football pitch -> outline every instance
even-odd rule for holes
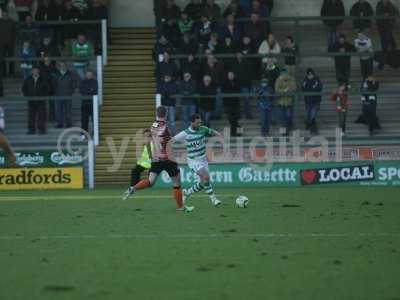
[[[0,300],[102,299],[281,299],[375,299],[391,300],[400,299],[400,200],[398,188],[377,188],[329,187],[322,188],[230,189],[216,190],[224,204],[218,208],[213,208],[204,194],[190,198],[190,205],[197,207],[193,213],[176,213],[171,190],[155,190],[143,192],[124,202],[120,200],[123,190],[103,189],[92,191],[0,192]],[[249,208],[243,209],[234,207],[234,198],[242,194],[250,198]]]

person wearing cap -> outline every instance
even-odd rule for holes
[[[293,93],[296,91],[296,87],[295,78],[291,77],[286,69],[283,69],[275,84],[275,92],[278,94],[282,94],[277,96],[277,102],[280,113],[282,127],[286,129],[286,134],[290,134],[289,133],[293,126],[293,107],[296,95],[283,95],[286,93]]]
[[[334,61],[335,62],[336,78],[338,83],[349,83],[350,78],[351,66],[351,53],[356,52],[355,46],[346,41],[346,37],[344,34],[340,34],[338,42],[332,46],[331,51],[341,55],[335,56]]]
[[[260,85],[255,88],[255,94],[257,98],[257,102],[260,113],[261,125],[261,135],[266,138],[269,134],[271,119],[272,104],[273,100],[274,89],[268,84],[268,78],[263,78],[260,83]]]
[[[308,131],[309,129],[311,134],[317,134],[318,132],[316,121],[317,115],[319,111],[322,98],[322,95],[305,95],[304,98],[307,116],[306,117],[305,126]],[[305,93],[318,93],[322,92],[323,87],[322,83],[315,73],[313,69],[309,68],[306,73],[306,75],[302,84],[302,91]]]

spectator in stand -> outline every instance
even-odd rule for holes
[[[360,58],[361,74],[364,80],[371,75],[372,75],[373,71],[373,65],[374,51],[372,46],[372,42],[371,40],[364,32],[360,31],[357,38],[355,39],[354,44],[356,49],[358,53],[363,54]]]
[[[374,129],[381,129],[377,116],[376,112],[377,106],[377,97],[376,93],[379,88],[379,82],[375,80],[372,76],[370,76],[364,80],[361,87],[361,92],[363,93],[361,97],[362,105],[362,114],[356,122],[357,123],[364,123],[368,125],[369,133],[371,137],[374,133]]]
[[[87,12],[89,7],[88,2],[87,0],[71,0],[72,2],[72,6],[79,10],[79,11],[82,16],[86,16]]]
[[[19,20],[26,20],[26,17],[31,14],[30,13],[31,6],[33,1],[31,0],[14,0],[18,14]]]
[[[220,50],[215,53],[220,54],[226,56],[222,58],[221,59],[225,69],[231,69],[233,64],[234,64],[235,59],[232,57],[228,57],[234,55],[235,52],[236,54],[236,47],[231,38],[226,36],[223,42],[223,43],[219,49]]]
[[[186,34],[190,35],[188,36],[192,35],[194,27],[194,21],[188,17],[188,13],[186,11],[182,11],[181,16],[181,17],[178,22],[178,27],[180,32],[182,36]]]
[[[241,35],[242,35],[240,27],[235,23],[235,19],[233,15],[228,15],[226,18],[226,24],[225,24],[221,27],[220,34],[221,38],[224,39],[228,37],[232,40],[235,45],[239,44],[241,40]]]
[[[331,51],[340,54],[344,54],[348,53],[348,55],[335,56],[334,60],[335,62],[336,78],[338,83],[342,83],[344,82],[348,84],[350,79],[351,65],[351,53],[356,51],[355,47],[351,44],[346,41],[346,36],[343,34],[341,34],[338,41],[331,47]]]
[[[281,52],[281,48],[278,42],[276,41],[273,33],[268,33],[265,40],[262,42],[258,50],[258,54],[263,55],[262,62],[264,64],[266,64],[268,57],[272,54],[280,54]],[[276,62],[277,62],[277,58],[274,58]]]
[[[198,82],[199,78],[200,68],[198,61],[195,58],[193,54],[191,54],[186,57],[188,58],[182,62],[181,63],[181,68],[180,68],[182,76],[182,78],[184,74],[187,73],[191,74],[191,79],[195,81],[196,82]]]
[[[32,60],[34,57],[34,52],[35,50],[31,47],[30,42],[26,41],[25,43],[24,41],[20,54],[21,62],[20,67],[22,74],[22,75],[23,80],[26,80],[31,74],[31,73],[33,66]]]
[[[377,25],[380,36],[382,50],[386,55],[390,51],[396,50],[397,48],[395,39],[393,33],[396,21],[396,19],[391,17],[398,17],[399,13],[398,8],[394,5],[392,1],[388,0],[380,0],[376,7],[376,17],[385,17],[390,19],[377,19]]]
[[[201,0],[191,0],[191,1],[185,8],[185,10],[188,14],[189,18],[195,21],[199,21],[202,15],[203,10],[203,6],[201,2]]]
[[[341,132],[342,136],[344,136],[346,132],[346,119],[348,108],[348,102],[347,87],[348,89],[347,83],[340,83],[338,88],[332,93],[331,97],[331,101],[334,102],[338,116],[338,126],[341,130]]]
[[[179,70],[176,64],[173,60],[171,60],[170,54],[166,51],[163,55],[163,60],[157,66],[157,78],[158,82],[162,81],[166,77],[164,76],[169,75],[174,80],[177,78]]]
[[[49,57],[57,57],[61,56],[61,54],[56,44],[54,44],[51,37],[49,36],[45,36],[42,40],[41,44],[37,50],[36,53],[36,57],[40,58]],[[51,65],[55,66],[56,62],[53,60]]]
[[[154,47],[152,55],[153,55],[153,60],[158,63],[162,62],[164,58],[164,54],[165,52],[172,53],[173,51],[173,47],[164,35],[161,35]]]
[[[61,40],[63,44],[68,51],[67,53],[70,54],[70,51],[73,41],[76,37],[79,32],[79,30],[76,25],[65,25],[61,28],[60,32],[61,36]],[[64,0],[64,5],[61,11],[61,17],[62,21],[69,21],[73,22],[78,21],[83,19],[83,17],[80,12],[77,8],[73,6],[71,0],[66,0],[65,2]]]
[[[245,35],[242,39],[238,46],[238,51],[242,53],[243,55],[248,56],[246,55],[256,54],[257,51],[256,50],[252,42],[250,37]]]
[[[255,13],[252,13],[250,17],[250,22],[245,24],[244,31],[244,36],[246,36],[250,38],[255,49],[259,49],[260,46],[262,42],[266,35],[265,27],[259,19],[259,15]]]
[[[108,14],[107,7],[100,1],[102,0],[92,0],[89,6],[89,8],[87,14],[87,19],[90,20],[103,20],[103,19],[107,20],[108,18]],[[101,30],[99,26],[100,25],[89,25],[87,30],[89,37],[89,39],[93,42],[94,46],[94,54],[97,55],[101,55]]]
[[[31,15],[27,15],[25,19],[25,22],[21,26],[19,32],[19,41],[21,46],[21,42],[28,41],[29,41],[32,47],[35,48],[38,46],[37,41],[41,40],[40,39],[40,31],[38,26],[34,24],[34,23],[33,19]]]
[[[274,89],[268,85],[268,78],[263,78],[260,83],[260,85],[255,88],[255,95],[256,93],[258,107],[260,111],[261,121],[261,136],[266,137],[269,135],[271,120],[271,115],[273,99]]]
[[[281,52],[292,56],[285,56],[284,60],[285,64],[285,67],[288,71],[290,76],[296,78],[296,62],[298,53],[298,49],[297,45],[294,41],[293,37],[291,36],[286,36],[286,38],[284,46]]]
[[[246,119],[253,119],[250,102],[251,98],[250,94],[252,90],[252,82],[255,78],[256,73],[257,75],[256,69],[253,63],[247,58],[243,57],[242,53],[238,52],[236,55],[236,60],[232,67],[234,74],[237,74],[236,77],[240,85],[240,92],[244,95],[241,97],[244,101],[244,111]]]
[[[55,96],[60,97],[64,96],[71,98],[78,86],[78,81],[75,75],[69,70],[64,62],[58,62],[58,69],[54,76],[55,92]],[[72,99],[67,99],[63,100],[56,100],[55,109],[56,107],[56,128],[68,128],[72,127]]]
[[[336,43],[338,39],[338,27],[342,24],[344,20],[345,12],[344,6],[342,0],[324,0],[321,10],[321,17],[338,17],[337,19],[323,20],[324,25],[325,24],[327,31],[328,45],[328,49],[332,47]]]
[[[179,28],[177,24],[177,20],[175,19],[169,19],[163,24],[162,29],[162,34],[166,37],[168,41],[170,41],[172,45],[176,45],[178,44],[181,37],[181,34]]]
[[[221,9],[219,5],[214,2],[216,1],[212,0],[206,0],[203,5],[203,8],[202,13],[208,15],[213,22],[217,22],[220,20],[221,16]]]
[[[157,13],[156,16],[158,23],[159,24],[166,21],[166,20],[173,19],[178,19],[180,16],[180,8],[176,5],[175,0],[166,0],[166,5],[162,7],[161,8],[160,13],[157,17]]]
[[[161,95],[161,105],[165,106],[168,111],[167,118],[168,126],[171,131],[171,133],[173,136],[176,132],[176,126],[175,122],[176,114],[176,98],[175,98],[179,91],[178,89],[178,85],[172,80],[172,76],[169,74],[164,74],[163,81],[159,84],[158,88],[157,93]]]
[[[320,109],[320,104],[322,99],[322,95],[305,95],[304,97],[306,112],[306,117],[305,124],[306,130],[310,130],[310,134],[318,134],[317,122],[316,121],[317,115]],[[302,86],[302,91],[305,93],[321,93],[323,88],[322,83],[312,68],[308,68]]]
[[[223,99],[223,103],[225,110],[230,126],[230,135],[234,137],[238,136],[237,129],[239,127],[240,109],[240,98],[237,96],[229,96],[225,95]],[[224,83],[222,87],[222,92],[225,94],[240,94],[240,86],[239,82],[235,79],[235,73],[230,70],[227,74],[227,78]]]
[[[14,0],[8,0],[6,7],[7,15],[8,13],[9,18],[15,22],[18,22],[19,20],[19,18],[16,5]]]
[[[258,0],[252,0],[251,8],[250,12],[252,12],[249,14],[255,13],[259,15],[262,19],[268,18],[270,15],[268,8]],[[266,32],[269,33],[271,30],[270,22],[266,21],[267,20],[262,20],[263,25],[264,24]]]
[[[183,122],[183,129],[188,128],[190,124],[190,118],[196,111],[197,107],[197,102],[195,97],[195,93],[197,92],[196,82],[192,78],[192,74],[186,71],[183,75],[183,79],[179,85],[179,94],[183,96],[180,99],[180,103],[182,108]]]
[[[281,117],[282,127],[286,128],[286,134],[289,134],[293,127],[293,108],[296,97],[295,95],[281,95],[277,97],[277,103],[280,111]],[[296,84],[294,78],[290,76],[287,70],[283,69],[275,84],[275,92],[280,94],[289,93],[294,93],[296,90]]]
[[[54,0],[42,0],[38,2],[38,6],[36,12],[34,16],[36,21],[58,21],[60,17],[60,7],[58,3]],[[40,32],[41,36],[51,36],[54,41],[58,42],[59,38],[60,28],[59,26],[49,25],[41,25]]]
[[[85,79],[81,81],[80,86],[80,93],[82,96],[91,97],[98,94],[98,85],[97,81],[94,77],[92,70],[87,70],[85,75]],[[81,128],[89,134],[89,124],[90,118],[93,118],[93,99],[82,99],[81,104]],[[85,135],[81,133],[81,140],[85,140]]]
[[[202,117],[205,126],[210,127],[211,114],[214,112],[216,105],[216,100],[217,88],[212,79],[211,75],[204,75],[201,83],[199,87],[198,91],[200,95],[199,107]]]
[[[8,64],[9,68],[8,73],[7,70],[7,65],[4,60],[7,57],[13,57],[15,50],[15,46],[16,26],[14,21],[10,17],[9,19],[8,13],[0,9],[0,67],[0,71],[1,75],[7,76],[7,73],[11,76],[15,76],[15,65],[13,61]]]
[[[222,46],[218,35],[216,32],[212,32],[214,33],[211,33],[209,43],[208,41],[207,49],[210,50],[211,53],[218,54],[222,52]]]
[[[371,17],[375,14],[374,13],[373,9],[370,3],[366,0],[358,0],[352,7],[350,11],[350,15],[351,17],[360,18]],[[372,20],[362,19],[357,19],[353,20],[353,26],[356,31],[363,31],[372,27]]]
[[[34,99],[28,101],[28,130],[27,134],[31,135],[36,133],[37,128],[40,134],[46,134],[46,101]],[[48,97],[50,90],[48,81],[45,78],[41,77],[39,69],[35,66],[32,70],[32,74],[24,80],[22,90],[24,97]]]
[[[49,86],[49,96],[54,96],[54,91],[55,93],[53,80],[56,70],[56,65],[51,61],[50,61],[49,57],[43,57],[41,61],[39,63],[39,68],[42,79],[43,78],[48,82]],[[55,104],[54,100],[49,100],[48,103],[48,121],[52,122],[55,121]]]
[[[208,19],[210,18],[206,15],[203,15],[197,25],[195,31],[196,36],[200,46],[203,51],[207,46],[208,42],[210,38],[211,33],[215,31],[215,24]]]
[[[231,0],[230,4],[228,6],[225,10],[223,14],[223,18],[225,18],[229,15],[233,15],[235,18],[236,19],[240,19],[246,17],[246,13],[242,6],[240,5],[238,0]]]
[[[93,48],[90,42],[86,40],[86,36],[83,33],[79,34],[77,40],[72,46],[72,55],[78,59],[73,63],[74,68],[78,75],[82,81],[85,77],[86,68],[88,68],[90,64],[89,57],[94,55],[93,54]]]
[[[184,54],[187,55],[191,54],[195,55],[198,51],[198,45],[196,41],[187,33],[183,35],[181,40],[178,46],[178,51],[180,54]]]
[[[269,57],[265,66],[263,66],[262,71],[262,77],[267,79],[268,81],[268,85],[272,90],[275,94],[275,86],[277,78],[280,76],[280,70],[275,61],[272,57]],[[280,115],[276,101],[273,101],[272,112],[271,120],[273,124],[277,123],[280,118]]]

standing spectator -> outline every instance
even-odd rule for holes
[[[278,42],[276,41],[273,33],[268,33],[266,38],[261,44],[258,50],[258,54],[263,55],[262,61],[264,65],[271,54],[277,54],[281,53],[281,48]],[[275,59],[274,57],[275,61],[277,61],[276,57]]]
[[[246,15],[245,11],[241,5],[239,4],[239,0],[231,0],[230,4],[228,6],[225,10],[223,14],[224,19],[225,18],[229,15],[233,15],[235,18],[236,19],[244,18]]]
[[[238,46],[238,50],[241,54],[246,56],[251,54],[255,54],[256,52],[255,46],[254,48],[251,38],[249,36],[245,35],[242,39]]]
[[[9,18],[15,22],[18,22],[19,20],[19,18],[15,2],[14,0],[8,0],[7,3],[5,10],[7,13]]]
[[[192,78],[192,74],[186,71],[183,75],[183,79],[180,83],[179,88],[179,94],[183,96],[180,103],[182,108],[183,122],[183,127],[188,129],[190,122],[190,117],[196,113],[196,100],[194,95],[197,91],[196,86],[196,82]]]
[[[154,47],[152,55],[153,55],[153,60],[157,63],[159,63],[163,61],[165,52],[172,53],[173,49],[172,45],[170,43],[164,35],[161,35],[159,39],[157,41]]]
[[[333,92],[331,96],[331,100],[334,102],[338,116],[338,126],[341,130],[342,136],[345,135],[346,131],[346,119],[348,107],[347,83],[341,83],[336,91]]]
[[[344,34],[340,34],[339,41],[332,46],[331,51],[340,54],[344,54],[348,53],[348,55],[335,56],[334,61],[335,61],[336,77],[338,83],[349,83],[351,67],[351,53],[356,51],[355,47],[351,44],[346,41],[346,37]]]
[[[279,95],[277,98],[277,103],[280,111],[281,117],[282,126],[286,129],[286,134],[289,134],[293,127],[293,109],[294,103],[296,96],[294,95]],[[290,76],[286,70],[282,70],[280,75],[276,81],[275,86],[275,92],[280,94],[289,93],[294,93],[296,90],[296,84],[294,78]]]
[[[280,70],[275,61],[272,57],[268,57],[265,65],[262,70],[263,71],[262,73],[263,77],[267,79],[268,81],[268,86],[274,90],[275,92],[275,84],[277,79],[280,75]]]
[[[252,13],[250,17],[250,22],[245,24],[244,31],[244,35],[250,38],[252,42],[255,49],[259,49],[260,46],[263,40],[266,35],[265,27],[259,19],[259,15],[255,13]]]
[[[36,57],[40,58],[49,57],[57,57],[61,56],[61,54],[56,44],[54,44],[51,37],[49,36],[45,36],[42,41],[41,45],[39,47],[36,52]],[[55,61],[53,59],[52,64],[55,65]]]
[[[159,13],[155,12],[156,14],[157,27],[159,27],[161,23],[165,22],[166,20],[173,19],[178,19],[180,15],[180,8],[176,5],[175,0],[166,0],[166,5],[161,7]]]
[[[201,1],[202,0],[191,0],[191,2],[185,7],[185,11],[186,11],[190,19],[195,20],[193,21],[198,21],[202,15],[203,7]]]
[[[56,71],[56,65],[51,61],[50,61],[49,57],[43,57],[41,61],[39,63],[39,68],[41,77],[43,78],[48,82],[49,86],[49,96],[54,96],[54,83],[53,81],[54,75]],[[48,121],[50,122],[54,122],[55,120],[55,104],[54,100],[49,100],[48,103]]]
[[[0,68],[0,73],[5,76],[7,75],[7,65],[4,60],[7,57],[13,57],[15,50],[15,46],[16,26],[14,21],[10,17],[9,19],[8,13],[0,9]],[[14,67],[14,62],[9,62],[9,67],[8,74],[13,77],[15,72]]]
[[[27,134],[31,135],[36,133],[37,128],[40,134],[46,134],[46,100],[36,100],[28,100],[28,130]],[[49,85],[46,79],[41,77],[39,69],[35,66],[32,70],[32,74],[24,80],[22,90],[24,97],[45,97],[49,96]]]
[[[235,23],[235,19],[233,15],[228,15],[226,18],[226,24],[225,24],[221,27],[220,34],[221,38],[224,39],[227,37],[231,38],[231,39],[235,45],[239,44],[241,40],[241,30],[239,26]]]
[[[98,94],[98,85],[97,81],[94,77],[94,73],[90,70],[86,71],[85,79],[81,81],[80,86],[80,94],[83,96],[92,97]],[[93,99],[81,99],[81,128],[89,133],[89,122],[90,118],[93,118]],[[85,135],[81,133],[81,139],[83,140],[85,139]]]
[[[56,0],[43,0],[39,2],[37,10],[35,16],[35,21],[59,21],[60,16],[61,12],[60,11],[60,7]],[[48,25],[41,25],[40,30],[41,32],[41,36],[46,37],[44,36],[49,36],[58,43],[60,36],[60,26]]]
[[[88,1],[86,0],[71,0],[72,2],[72,6],[79,10],[79,11],[82,16],[86,16],[88,8]]]
[[[360,31],[357,38],[355,39],[354,44],[356,49],[358,53],[363,54],[360,58],[361,74],[364,80],[373,73],[373,61],[374,53],[371,39],[365,34],[361,31]]]
[[[234,137],[238,136],[237,131],[238,126],[239,128],[240,108],[240,98],[237,96],[229,96],[225,95],[223,99],[223,103],[225,110],[230,126],[230,135]],[[227,78],[224,83],[221,91],[225,94],[240,94],[240,86],[239,82],[235,79],[235,73],[230,70],[227,74]]]
[[[221,54],[226,56],[222,58],[221,59],[225,69],[231,69],[235,59],[228,56],[232,56],[235,52],[236,54],[236,48],[234,43],[230,37],[228,36],[229,37],[225,37],[221,46],[218,51],[216,51],[217,54]]]
[[[181,69],[181,74],[184,75],[185,73],[189,73],[191,75],[191,79],[197,82],[199,81],[200,71],[200,66],[198,62],[195,58],[193,54],[189,54],[186,59],[182,63],[181,61],[181,66],[180,71]]]
[[[210,18],[206,15],[203,15],[197,25],[195,31],[196,36],[200,46],[203,49],[205,49],[207,45],[210,38],[211,33],[215,31],[215,24],[208,19]]]
[[[175,122],[176,116],[176,98],[175,98],[178,93],[178,87],[176,83],[172,80],[172,76],[169,74],[164,74],[163,81],[159,84],[157,93],[161,95],[161,105],[166,107],[168,111],[167,116],[167,120],[169,129],[171,130],[171,134],[174,135],[176,132],[176,126]]]
[[[363,93],[361,97],[362,103],[362,118],[364,122],[368,125],[369,133],[372,137],[375,129],[381,129],[376,113],[377,105],[377,97],[376,93],[379,88],[379,82],[375,80],[372,76],[370,76],[364,80],[361,87],[361,92]]]
[[[65,25],[61,28],[60,33],[61,37],[60,38],[63,44],[69,53],[72,46],[73,41],[76,37],[79,32],[79,28],[75,25]],[[72,6],[71,0],[66,0],[61,10],[61,17],[62,21],[69,21],[74,22],[84,19],[80,12],[76,7]]]
[[[87,19],[90,20],[99,20],[99,21],[108,19],[108,14],[107,7],[99,0],[92,0],[87,13]],[[94,46],[94,54],[97,55],[101,55],[101,30],[100,25],[96,24],[94,25],[90,25],[87,27],[87,31],[89,36],[89,39],[93,42]]]
[[[188,17],[188,13],[186,11],[182,11],[181,16],[181,17],[178,22],[178,27],[181,34],[181,35],[188,34],[189,36],[192,35],[194,26],[194,21]]]
[[[25,43],[24,41],[20,54],[21,62],[20,66],[23,80],[25,80],[31,75],[32,67],[33,67],[32,60],[34,56],[34,49],[31,47],[30,42],[26,41]]]
[[[210,127],[210,121],[212,112],[215,110],[216,96],[217,92],[217,88],[213,81],[212,80],[211,76],[207,75],[204,75],[202,82],[199,87],[199,93],[201,97],[200,96],[199,106],[203,121],[205,126]]]
[[[66,64],[63,62],[58,62],[58,71],[56,71],[54,80],[55,86],[55,96],[60,97],[65,96],[71,98],[78,86],[76,76],[72,72],[68,70]],[[72,99],[56,100],[55,108],[56,110],[56,128],[68,128],[72,127]]]
[[[261,17],[259,18],[265,19],[269,17],[270,15],[270,13],[267,7],[258,0],[252,0],[252,2],[250,12],[258,14]],[[271,30],[270,23],[266,20],[262,20],[262,22],[264,25],[266,31],[268,34]]]
[[[214,2],[216,1],[212,0],[206,0],[203,5],[203,14],[205,14],[209,16],[212,21],[217,22],[220,20],[221,16],[221,9],[219,5]]]
[[[261,123],[261,136],[266,137],[269,135],[271,119],[271,114],[273,99],[274,90],[270,87],[268,83],[268,79],[263,78],[259,86],[255,88],[255,92],[257,99],[258,107],[260,111]]]
[[[161,31],[163,36],[164,35],[167,39],[167,40],[171,42],[172,45],[176,45],[179,41],[181,37],[181,32],[180,34],[179,28],[177,23],[177,19],[168,19],[167,21],[163,23]]]
[[[352,17],[359,18],[372,17],[374,13],[373,9],[370,3],[366,0],[358,0],[352,7],[350,11],[350,16]],[[355,19],[353,22],[353,26],[356,31],[363,31],[366,29],[370,29],[372,25],[372,20],[362,19]]]
[[[40,33],[39,28],[36,24],[35,26],[32,16],[28,14],[25,19],[25,21],[21,26],[19,30],[19,46],[20,44],[21,46],[22,42],[29,41],[32,47],[35,48],[38,46],[38,41],[40,41]]]
[[[242,97],[244,104],[244,111],[246,119],[253,119],[251,108],[251,104],[250,102],[251,98],[250,94],[252,90],[252,82],[255,78],[256,73],[256,69],[254,65],[248,58],[244,58],[242,53],[238,52],[236,55],[236,60],[232,67],[234,74],[237,74],[236,77],[240,85],[240,91],[243,95]]]
[[[304,98],[306,110],[306,115],[307,113],[305,124],[306,129],[309,130],[311,134],[317,134],[318,132],[317,125],[316,121],[317,115],[320,109],[320,104],[322,99],[322,95],[305,95]],[[323,88],[322,82],[320,80],[316,75],[313,69],[309,68],[306,73],[306,76],[303,82],[302,87],[302,91],[305,93],[321,93]]]
[[[14,0],[18,14],[19,20],[25,20],[26,16],[30,15],[30,10],[33,0]]]
[[[79,33],[77,40],[72,46],[72,55],[78,59],[73,63],[74,68],[78,75],[81,80],[83,80],[85,76],[85,72],[87,67],[89,67],[90,62],[88,60],[89,57],[93,55],[93,49],[91,43],[86,40],[86,36],[82,33],[80,35]]]
[[[285,42],[285,44],[283,48],[282,53],[288,54],[291,56],[285,56],[284,60],[285,64],[285,67],[288,71],[290,76],[296,78],[296,61],[298,52],[298,48],[294,41],[293,37],[291,36],[287,36]]]
[[[387,19],[377,19],[377,25],[380,36],[382,50],[386,55],[390,50],[392,51],[397,49],[396,45],[396,41],[393,34],[394,28],[396,21],[395,17],[399,16],[399,12],[393,3],[389,0],[380,0],[376,7],[376,16],[379,17],[389,18]]]
[[[344,20],[345,12],[344,6],[342,0],[324,0],[320,13],[321,17],[338,17],[337,19],[323,20],[327,30],[328,44],[328,49],[337,42],[338,36],[338,27],[342,24]]]
[[[174,81],[177,78],[178,74],[178,68],[175,62],[171,60],[170,55],[167,51],[163,55],[163,60],[158,64],[157,69],[157,78],[158,82],[162,81],[164,79],[165,75],[170,75]]]

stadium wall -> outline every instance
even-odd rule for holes
[[[111,23],[112,27],[153,27],[155,23],[153,12],[153,1],[149,1],[141,0],[137,1],[113,0],[111,3]],[[275,5],[273,13],[273,16],[319,16],[322,0],[284,0],[279,1],[275,0]],[[350,12],[350,7],[354,4],[356,0],[350,1],[344,1],[346,12]],[[217,0],[216,2],[225,8],[230,1],[230,0]],[[176,0],[177,4],[183,7],[190,0]],[[368,0],[375,7],[378,0]],[[400,5],[400,0],[392,0],[399,8]]]

